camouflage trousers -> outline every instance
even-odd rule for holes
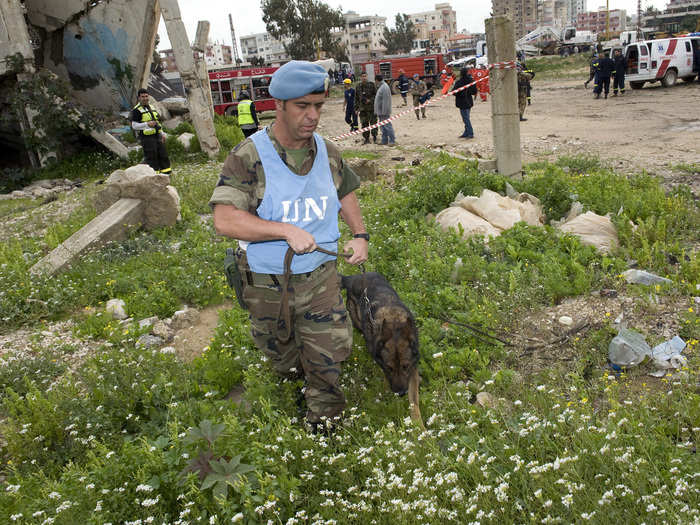
[[[362,129],[363,128],[377,123],[377,117],[374,113],[373,109],[360,109],[359,114]],[[378,128],[371,129],[373,130],[363,132],[363,137],[368,141],[371,133],[372,137],[376,140],[378,133]]]
[[[527,104],[527,92],[526,88],[519,88],[518,93],[518,99],[519,113],[521,118],[523,117]]]
[[[352,346],[352,326],[340,290],[340,281],[335,261],[325,263],[310,273],[291,275],[289,283],[289,306],[291,314],[291,339],[286,343],[281,343],[276,336],[278,327],[277,320],[282,289],[283,277],[250,272],[244,252],[239,250],[237,255],[244,282],[243,297],[249,309],[252,337],[257,347],[265,354],[274,370],[282,377],[292,378],[303,372],[306,381],[305,396],[308,410],[306,416],[308,423],[320,422],[321,418],[339,416],[345,407],[345,397],[339,385],[341,363],[349,357]],[[286,326],[280,326],[280,333],[286,333]]]
[[[413,106],[416,108],[421,105],[420,99],[420,95],[412,94],[413,100]],[[426,109],[427,108],[424,107],[420,108],[420,113],[425,119],[426,113]],[[418,118],[419,116],[419,109],[415,109],[415,113]]]

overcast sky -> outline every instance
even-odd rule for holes
[[[198,20],[207,20],[211,23],[210,40],[231,45],[231,35],[228,14],[232,14],[237,38],[266,30],[259,1],[253,0],[247,3],[218,0],[179,0],[181,13],[190,41],[194,39]],[[351,9],[361,15],[379,15],[387,18],[387,25],[392,26],[396,13],[416,13],[434,9],[436,1],[420,0],[403,0],[399,2],[382,2],[378,5],[376,0],[356,0],[341,2],[332,0],[327,2],[332,8],[342,8],[343,13]],[[491,6],[490,0],[454,0],[450,2],[457,13],[457,24],[459,32],[465,29],[469,32],[484,32],[484,19],[489,17]],[[609,9],[625,9],[629,15],[636,12],[637,0],[609,0]],[[171,46],[162,20],[158,31],[162,39],[158,49],[166,49]],[[663,10],[667,0],[642,0],[642,9],[652,6]],[[587,10],[596,10],[600,5],[605,6],[605,0],[587,0]]]

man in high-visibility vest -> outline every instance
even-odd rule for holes
[[[166,137],[161,128],[160,117],[157,111],[149,105],[149,96],[146,89],[142,88],[138,90],[138,104],[132,109],[131,124],[132,128],[138,135],[140,139],[144,154],[144,161],[158,173],[170,174],[172,171],[165,144]]]
[[[259,125],[254,102],[250,99],[250,95],[246,90],[242,90],[239,95],[239,102],[237,107],[238,113],[238,123],[245,137],[248,137],[253,134],[258,130]]]

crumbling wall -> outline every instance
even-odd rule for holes
[[[113,112],[131,109],[136,102],[136,90],[147,82],[155,37],[160,17],[158,0],[107,0],[97,1],[65,0],[58,2],[51,0],[25,0],[25,5],[30,23],[46,32],[40,51],[43,65],[70,82],[75,98],[86,106]]]

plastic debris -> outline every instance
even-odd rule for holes
[[[651,347],[647,344],[643,335],[635,331],[623,327],[619,330],[618,335],[613,338],[609,345],[609,361],[615,365],[628,367],[640,364],[651,352]]]
[[[678,336],[675,337],[656,346],[652,349],[650,355],[657,370],[649,374],[654,377],[662,377],[666,374],[668,370],[681,368],[687,365],[687,359],[680,354],[686,346],[686,342]]]
[[[559,323],[566,326],[571,326],[573,323],[573,319],[569,316],[560,316],[558,320]]]
[[[631,269],[626,271],[622,274],[627,282],[633,284],[651,285],[660,284],[667,284],[672,282],[671,280],[651,273],[643,270]]]

